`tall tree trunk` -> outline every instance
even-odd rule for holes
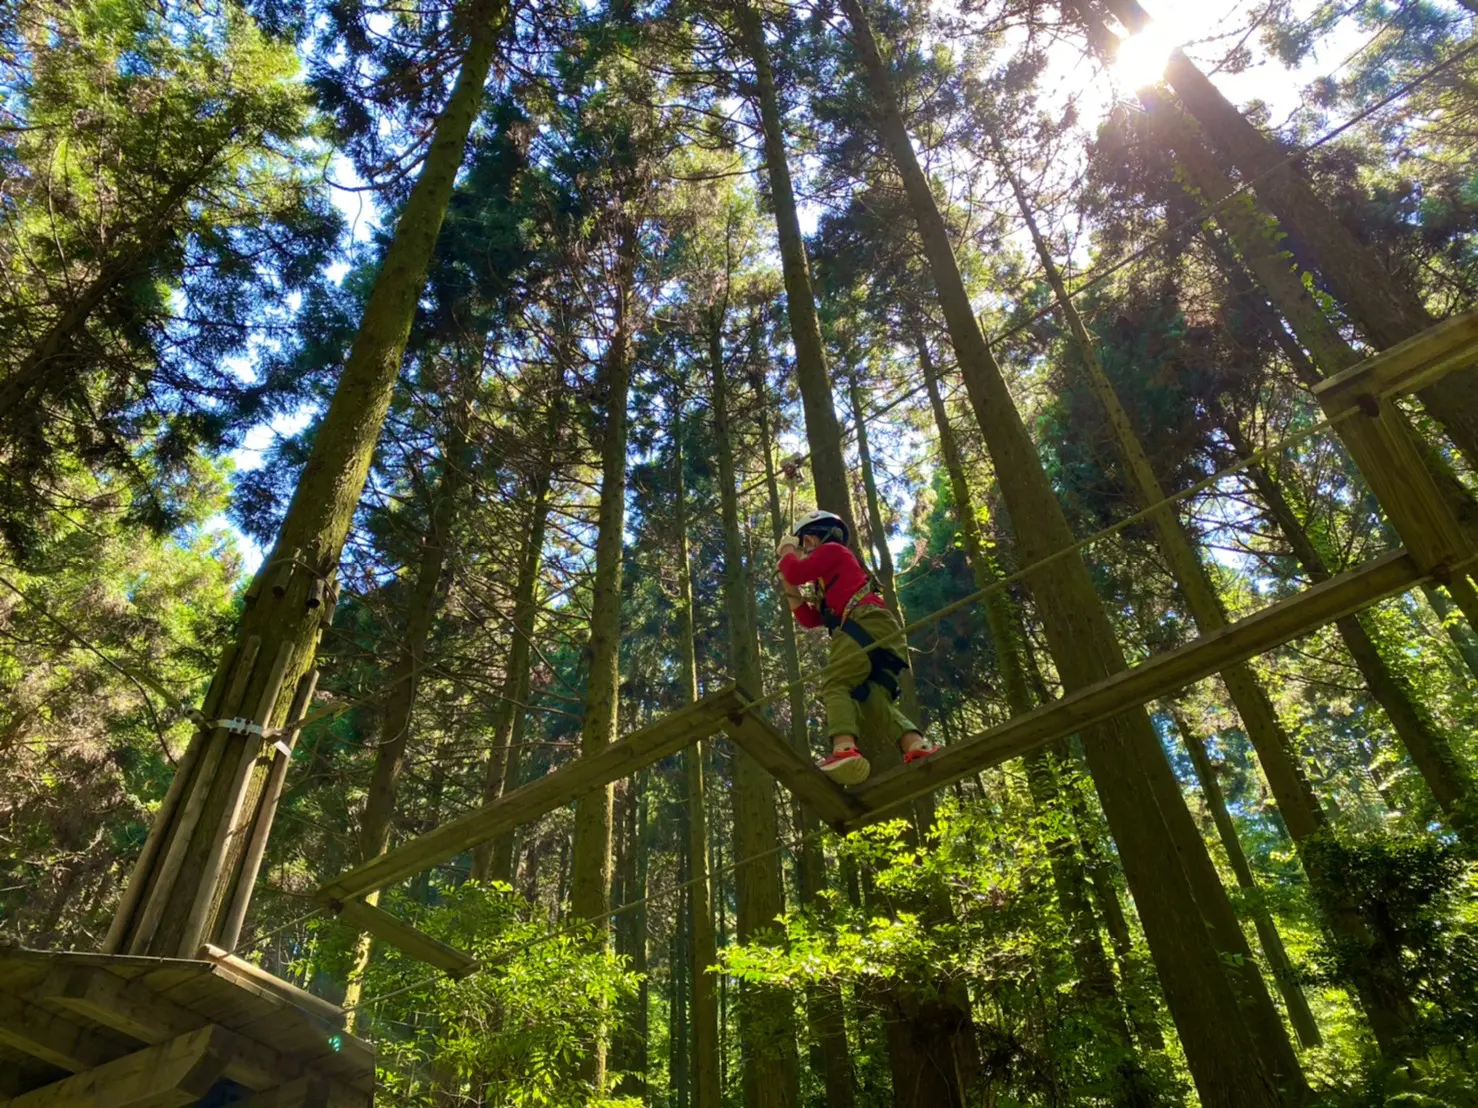
[[[1217,218],[1235,243],[1247,266],[1313,359],[1294,359],[1292,365],[1310,388],[1320,383],[1316,370],[1331,376],[1360,361],[1360,356],[1322,312],[1282,248],[1277,224],[1258,209],[1246,193],[1225,204],[1220,203],[1232,194],[1232,184],[1207,151],[1191,121],[1177,114],[1159,93],[1147,89],[1140,92],[1154,126],[1168,146],[1173,148],[1187,173],[1186,189],[1219,206]],[[1442,459],[1405,424],[1405,417],[1391,408],[1383,417],[1399,424],[1398,432],[1410,438],[1410,453],[1425,463],[1441,497],[1447,501],[1453,517],[1472,535],[1478,528],[1478,502],[1456,479]],[[1455,575],[1446,588],[1472,624],[1478,624],[1478,597],[1468,576]],[[1365,471],[1360,438],[1346,433],[1343,438],[1369,483],[1376,474]],[[1384,504],[1386,512],[1399,519],[1400,505]]]
[[[1451,743],[1402,675],[1387,663],[1375,636],[1375,624],[1368,613],[1361,612],[1336,621],[1337,631],[1365,680],[1368,691],[1385,712],[1452,829],[1471,846],[1478,846],[1478,828],[1474,822],[1474,787],[1471,774],[1452,749]],[[1333,576],[1325,559],[1271,472],[1259,463],[1247,466],[1245,471],[1293,553],[1315,584]],[[1222,413],[1221,425],[1239,456],[1246,457],[1246,446],[1226,413]]]
[[[776,943],[778,920],[784,909],[780,860],[775,850],[779,840],[773,777],[745,752],[736,749],[733,762],[737,917],[737,937],[741,943]],[[709,326],[709,361],[714,444],[723,533],[724,558],[722,584],[730,662],[736,682],[752,697],[762,695],[762,673],[748,612],[750,585],[744,556],[729,410],[729,387],[722,349],[722,317],[716,308]],[[791,1108],[799,1104],[799,1067],[792,1001],[788,989],[743,983],[739,1013],[745,1070],[746,1103],[753,1108]]]
[[[689,1022],[685,1004],[687,996],[687,969],[689,956],[685,939],[691,917],[691,910],[687,896],[680,897],[678,913],[669,945],[670,996],[669,1001],[669,1082],[673,1095],[672,1102],[673,1108],[690,1108],[690,1095],[689,1044],[688,1040]]]
[[[1099,359],[1094,343],[1074,306],[1025,195],[997,145],[1001,169],[1009,181],[1061,312],[1085,365],[1091,387],[1105,414],[1131,493],[1141,508],[1164,505],[1151,513],[1160,548],[1199,631],[1205,636],[1228,626],[1227,614],[1201,559],[1171,506],[1163,504],[1166,496],[1122,404]],[[1310,837],[1326,827],[1327,819],[1268,695],[1248,662],[1226,668],[1221,676],[1244,725],[1281,814],[1297,845],[1312,888],[1331,926],[1340,938],[1370,947],[1376,931],[1347,896],[1339,881],[1323,870],[1321,851],[1305,849]],[[1356,966],[1355,984],[1374,1024],[1390,1022],[1392,1011],[1410,1010],[1409,995],[1387,995],[1400,981],[1399,964],[1367,964]]]
[[[886,605],[901,625],[907,625],[897,590],[895,569],[888,545],[886,524],[882,516],[881,500],[876,480],[866,422],[866,413],[859,385],[855,378],[850,382],[849,393],[856,434],[859,466],[863,482],[865,503],[876,559],[878,581]],[[912,671],[908,670],[899,675],[899,695],[905,715],[923,726],[922,715]],[[932,824],[933,810],[931,804],[919,805],[918,825],[923,828]]]
[[[616,1095],[634,1098],[645,1103],[647,1099],[648,1049],[648,989],[647,914],[644,902],[647,895],[648,838],[646,773],[626,778],[620,816],[619,908],[632,905],[616,919],[616,950],[639,980],[638,993],[624,1004],[612,1050],[612,1068],[622,1075],[616,1087]]]
[[[1466,625],[1452,603],[1442,591],[1434,586],[1425,586],[1424,594],[1438,619],[1442,624],[1467,670],[1474,679],[1478,679],[1478,638],[1473,629]]]
[[[531,663],[534,632],[539,610],[539,586],[544,542],[550,510],[555,455],[564,415],[561,389],[556,391],[541,440],[533,449],[543,453],[527,486],[532,495],[515,590],[512,629],[493,746],[484,778],[484,803],[490,803],[518,784],[531,683]],[[475,880],[511,882],[514,833],[510,831],[474,848],[471,875]]]
[[[691,989],[694,1060],[693,1081],[698,1106],[720,1105],[722,1092],[717,980],[709,968],[718,963],[710,878],[707,810],[704,787],[704,745],[696,742],[683,751],[688,838],[687,847],[689,889],[687,895],[689,943],[686,948],[692,959],[687,971]],[[691,566],[688,538],[689,525],[682,443],[683,420],[680,405],[674,402],[672,436],[675,455],[675,527],[678,556],[678,639],[682,658],[684,689],[689,704],[699,697]]]
[[[807,987],[807,1018],[817,1057],[812,1058],[813,1067],[821,1073],[828,1108],[855,1108],[856,1092],[851,1052],[847,1039],[842,993],[834,984],[818,984]],[[790,686],[788,697],[792,746],[805,757],[811,754],[807,723],[808,717],[804,688],[798,685],[801,669],[794,620],[782,592],[777,589],[777,618],[781,632],[781,651],[785,678]],[[791,809],[801,840],[797,860],[797,884],[802,905],[814,909],[822,907],[821,895],[827,886],[825,854],[816,838],[821,824],[810,806],[796,799]],[[777,544],[788,533],[789,522],[783,515],[773,454],[774,448],[769,422],[768,399],[762,378],[756,381],[760,447],[765,459],[766,482],[773,537]]]
[[[1255,967],[1227,968],[1222,952],[1246,950],[1246,943],[1146,714],[1141,709],[1093,726],[1085,735],[1084,744],[1103,806],[1108,815],[1197,1087],[1208,1108],[1277,1104],[1304,1096],[1306,1087],[1271,1000]],[[906,129],[887,69],[858,0],[841,0],[872,90],[877,122],[910,201],[969,396],[992,459],[1027,565],[1073,546],[1073,536],[976,319],[941,216]],[[1126,668],[1123,655],[1082,558],[1073,554],[1030,576],[1053,656],[1066,688],[1075,690]]]
[[[849,384],[849,396],[857,441],[859,467],[862,476],[869,529],[873,545],[879,583],[887,607],[902,621],[902,611],[895,582],[895,569],[888,544],[886,522],[883,518],[879,491],[876,481],[866,422],[866,411],[860,386],[854,378]]]
[[[1133,1055],[1133,1045],[1115,987],[1112,970],[1102,948],[1086,876],[1071,838],[1059,833],[1046,843],[1057,901],[1072,938],[1072,956],[1088,1003],[1118,1039],[1125,1053],[1122,1070],[1126,1080],[1117,1100],[1126,1104],[1140,1103],[1143,1092],[1141,1072]],[[935,422],[940,451],[950,482],[957,521],[977,589],[985,589],[999,578],[982,543],[963,460],[939,387],[938,376],[925,334],[916,326],[914,340]],[[1027,647],[1018,612],[1004,591],[991,592],[984,601],[1000,674],[1011,714],[1023,714],[1038,706],[1032,691],[1023,657]],[[1048,750],[1037,749],[1024,759],[1033,806],[1045,816],[1061,806],[1056,767],[1067,762],[1067,743],[1060,740]]]
[[[452,430],[432,503],[429,530],[422,542],[420,557],[406,603],[405,623],[397,658],[387,677],[387,692],[372,774],[360,823],[360,859],[365,862],[384,852],[388,846],[399,781],[407,760],[408,743],[428,636],[446,598],[441,584],[448,541],[466,479],[465,437],[459,421]],[[375,946],[372,935],[359,934],[344,999],[347,1030],[353,1031],[362,982]],[[380,898],[378,889],[364,897],[367,903],[378,904]]]
[[[309,679],[338,561],[394,388],[425,275],[503,25],[504,0],[477,0],[459,12],[467,42],[456,84],[439,119],[420,174],[404,206],[372,288],[356,337],[274,546],[247,592],[248,605],[207,693],[202,713],[207,722],[193,739],[155,821],[104,944],[105,951],[192,958],[249,899],[254,871],[244,864],[243,837],[232,832],[256,823],[265,772],[257,767],[263,736],[214,726],[214,721],[241,717],[264,729],[280,726],[301,685]]]
[[[1433,319],[1415,292],[1402,286],[1336,217],[1327,203],[1319,198],[1298,166],[1284,164],[1288,152],[1251,123],[1179,49],[1173,51],[1166,69],[1167,79],[1190,113],[1200,122],[1216,145],[1248,179],[1254,179],[1254,189],[1319,272],[1324,281],[1376,347],[1385,349],[1432,326]],[[1419,394],[1429,414],[1445,429],[1473,467],[1478,467],[1478,367],[1456,371]],[[1146,25],[1148,16],[1136,0],[1107,0],[1109,9],[1131,30]]]
[[[854,537],[858,535],[843,450],[840,425],[836,417],[831,384],[786,152],[784,131],[768,49],[759,12],[748,0],[732,0],[738,30],[755,72],[753,93],[757,101],[765,150],[765,165],[771,202],[774,207],[790,331],[796,353],[795,364],[810,453],[810,462],[819,506],[846,519]]]
[[[1271,915],[1263,899],[1226,806],[1224,796],[1200,734],[1193,729],[1179,708],[1170,705],[1171,714],[1192,762],[1202,793],[1239,886],[1248,893],[1251,914],[1269,970],[1284,1000],[1289,1019],[1304,1047],[1313,1047],[1322,1043],[1322,1036]]]
[[[600,376],[604,414],[601,448],[601,473],[588,651],[588,680],[581,744],[583,756],[595,756],[618,738],[620,680],[621,577],[627,476],[628,400],[630,381],[631,302],[634,282],[636,242],[635,228],[628,223],[621,230],[617,248],[620,261],[615,287],[614,325]],[[589,919],[601,918],[610,908],[612,812],[612,787],[608,785],[578,798],[575,807],[571,908],[575,915]],[[585,1072],[598,1094],[604,1091],[606,1080],[606,1044],[602,1032],[588,1057]],[[604,944],[610,929],[603,919],[596,925]]]

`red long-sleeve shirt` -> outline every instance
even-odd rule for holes
[[[829,542],[822,545],[810,554],[787,553],[779,562],[779,571],[786,582],[797,587],[816,581],[823,581],[825,604],[832,613],[841,614],[847,605],[868,583],[868,577],[851,550],[841,543]],[[806,603],[792,609],[798,623],[807,628],[823,627],[822,617],[817,605]],[[883,600],[875,593],[869,593],[858,600],[858,604],[883,606]]]

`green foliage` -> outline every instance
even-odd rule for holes
[[[404,1106],[438,1103],[431,1082],[456,1088],[463,1078],[486,1082],[490,1108],[574,1108],[588,1104],[624,1108],[627,1100],[593,1098],[578,1069],[598,1036],[610,1033],[603,1014],[636,992],[637,980],[611,952],[591,943],[589,935],[576,928],[551,932],[548,922],[537,914],[529,918],[526,904],[507,887],[466,884],[446,893],[437,905],[422,912],[416,924],[431,935],[473,954],[485,968],[473,976],[451,983],[441,976],[428,977],[425,966],[388,949],[371,966],[365,985],[370,1029],[376,1038],[382,1092]],[[402,914],[408,906],[403,902],[390,909]]]
[[[119,885],[147,833],[151,811],[162,798],[191,729],[156,692],[119,670],[148,673],[173,692],[178,701],[197,703],[235,609],[233,594],[240,566],[234,543],[213,521],[226,499],[225,468],[197,461],[180,499],[188,526],[161,541],[132,524],[128,486],[74,472],[64,486],[67,495],[88,506],[85,522],[71,513],[53,514],[24,571],[0,557],[0,573],[23,597],[0,584],[0,772],[8,782],[0,873],[0,915],[6,928],[36,945],[84,945],[105,928]]]
[[[1421,1011],[1410,1049],[1417,1057],[1464,1046],[1478,1036],[1478,867],[1452,847],[1422,835],[1366,833],[1339,837],[1323,834],[1305,848],[1317,851],[1332,880],[1358,903],[1369,906],[1366,917],[1378,921],[1379,932],[1371,937],[1376,943],[1399,949]],[[1350,964],[1364,956],[1362,948],[1336,942],[1329,950],[1326,972],[1332,981],[1347,976]]]

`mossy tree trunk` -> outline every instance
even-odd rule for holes
[[[1444,820],[1470,846],[1478,846],[1478,827],[1474,823],[1474,787],[1471,773],[1454,752],[1450,740],[1400,672],[1388,664],[1377,638],[1376,624],[1369,613],[1361,612],[1336,621],[1336,629],[1358,668],[1373,699],[1379,703],[1440,808]],[[1315,584],[1333,576],[1329,564],[1286,495],[1282,486],[1262,464],[1251,464],[1244,470],[1293,554]],[[1239,455],[1245,457],[1247,449],[1231,420],[1222,418],[1222,427]]]
[[[1211,634],[1229,625],[1225,609],[1199,555],[1171,506],[1164,505],[1165,493],[1124,408],[1099,359],[1095,345],[1074,306],[1025,195],[996,149],[1059,306],[1085,367],[1089,383],[1106,416],[1117,455],[1133,498],[1141,509],[1161,505],[1151,516],[1160,550],[1201,634]],[[1302,767],[1290,736],[1278,720],[1272,701],[1248,662],[1224,669],[1221,677],[1244,725],[1278,809],[1296,844],[1302,845],[1327,826],[1326,816]],[[1368,948],[1372,956],[1352,968],[1358,975],[1355,982],[1374,1024],[1387,1022],[1390,1010],[1408,1009],[1394,950],[1382,960],[1372,938],[1377,932],[1331,876],[1322,871],[1320,851],[1300,850],[1314,892],[1337,936]]]
[[[1224,952],[1248,953],[1245,941],[1146,713],[1141,709],[1094,726],[1084,734],[1084,744],[1185,1050],[1204,1105],[1273,1105],[1304,1098],[1307,1086],[1256,966],[1230,967]],[[909,198],[966,388],[986,442],[1026,564],[1070,548],[1074,539],[999,369],[981,333],[942,218],[907,132],[888,71],[858,0],[842,0],[871,90],[876,121]],[[1068,689],[1079,688],[1125,669],[1126,662],[1082,558],[1071,554],[1029,577],[1059,674]]]
[[[1071,836],[1056,834],[1046,843],[1056,899],[1072,940],[1072,957],[1090,1007],[1096,1008],[1111,1033],[1117,1035],[1125,1054],[1122,1070],[1127,1080],[1119,1098],[1121,1103],[1138,1103],[1141,1083],[1130,1034],[1116,990],[1114,976],[1102,946],[1087,877]],[[999,578],[983,544],[962,457],[939,386],[938,373],[925,334],[916,327],[914,339],[935,424],[940,453],[949,477],[957,524],[977,589],[984,590]],[[1025,658],[1028,647],[1018,612],[1006,593],[997,590],[985,597],[986,616],[1009,709],[1014,716],[1031,711],[1040,702],[1029,679]],[[1058,782],[1059,767],[1068,763],[1067,743],[1061,740],[1046,749],[1038,749],[1025,758],[1029,791],[1035,808],[1046,816],[1063,805]]]
[[[877,483],[866,421],[867,415],[860,386],[854,377],[849,383],[849,395],[856,437],[858,462],[863,484],[866,511],[876,560],[878,582],[885,604],[902,626],[907,623],[897,590],[895,569],[887,538],[887,526],[883,516],[881,498]],[[899,696],[904,713],[911,719],[923,725],[913,674],[911,670],[899,674]],[[920,827],[928,827],[933,821],[933,806],[930,800],[926,803],[914,802]]]
[[[372,287],[358,331],[273,548],[248,591],[249,603],[212,681],[201,712],[208,722],[191,742],[129,882],[104,945],[106,951],[193,958],[202,942],[221,939],[223,926],[244,911],[256,870],[244,860],[243,831],[271,815],[270,807],[258,812],[265,772],[257,766],[263,735],[211,723],[240,718],[255,728],[277,728],[311,682],[321,625],[332,609],[333,579],[392,395],[426,273],[502,29],[507,5],[501,0],[479,0],[460,9],[455,19],[465,39],[460,73],[435,128],[421,172],[406,201]]]
[[[1245,193],[1229,200],[1234,187],[1201,140],[1193,122],[1180,115],[1154,90],[1140,91],[1153,125],[1168,147],[1174,149],[1184,174],[1183,185],[1190,193],[1218,206],[1217,219],[1232,239],[1245,264],[1310,356],[1290,358],[1290,363],[1308,387],[1361,361],[1361,356],[1322,312],[1283,246],[1280,226]],[[1449,511],[1470,536],[1478,533],[1478,500],[1459,483],[1443,460],[1406,425],[1403,432],[1414,444],[1412,451],[1430,471],[1439,496],[1447,502]],[[1445,588],[1473,625],[1478,626],[1478,593],[1468,576],[1454,575]],[[1346,431],[1346,444],[1360,463],[1359,437],[1351,438]],[[1387,513],[1399,520],[1401,504],[1382,504]],[[1392,410],[1388,417],[1405,423],[1405,417]],[[1363,473],[1371,483],[1373,474]]]
[[[625,958],[629,970],[640,978],[637,994],[623,1003],[612,1048],[612,1068],[621,1075],[616,1086],[615,1095],[646,1101],[647,1091],[649,989],[648,984],[647,914],[646,907],[649,834],[647,774],[643,772],[625,780],[618,812],[618,861],[613,895],[618,908],[633,905],[616,918],[616,954]]]

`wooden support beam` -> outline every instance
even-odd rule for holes
[[[580,757],[563,767],[476,810],[409,841],[339,876],[318,890],[315,898],[323,904],[346,903],[371,891],[387,887],[532,820],[676,752],[722,729],[728,715],[743,705],[733,685],[713,693],[630,734],[596,754]]]
[[[342,1028],[345,1018],[343,1010],[333,1003],[316,996],[221,948],[207,943],[200,949],[199,958],[217,965],[233,980],[241,986],[289,1004],[335,1028]]]
[[[207,1021],[200,1015],[151,990],[140,981],[128,981],[100,967],[85,965],[60,966],[30,991],[32,999],[50,1008],[75,1013],[144,1043],[159,1044],[200,1029]],[[269,1088],[299,1075],[299,1065],[263,1044],[237,1036],[225,1075],[251,1089]]]
[[[810,761],[797,752],[788,740],[756,711],[732,714],[724,723],[723,731],[752,758],[801,800],[811,806],[821,820],[832,826],[840,826],[864,813],[864,809],[857,800],[829,779]]]
[[[1314,390],[1326,413],[1335,416],[1355,408],[1367,409],[1382,397],[1416,392],[1430,385],[1449,373],[1478,362],[1478,309],[1448,319],[1318,384]]]
[[[19,1050],[52,1065],[75,1073],[93,1068],[127,1053],[127,1047],[107,1036],[98,1034],[23,998],[8,994],[0,994],[0,1042]]]
[[[884,772],[852,790],[868,811],[843,825],[848,831],[880,819],[903,803],[1119,713],[1130,710],[1306,634],[1330,622],[1421,583],[1426,576],[1405,550],[1388,553],[1246,618],[1063,697],[946,748],[922,762]]]
[[[224,1073],[237,1038],[218,1026],[210,1025],[127,1055],[6,1101],[3,1108],[172,1108],[195,1103],[210,1090]]]
[[[339,918],[359,931],[369,933],[379,940],[394,946],[414,958],[443,970],[455,979],[468,975],[477,968],[477,962],[471,955],[441,942],[379,908],[359,900],[348,900],[336,906]]]

